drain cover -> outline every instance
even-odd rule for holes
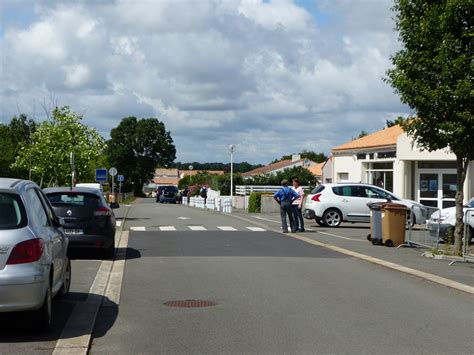
[[[170,307],[191,308],[198,308],[216,306],[217,304],[216,302],[204,300],[175,300],[177,301],[173,301],[165,302],[164,305]]]

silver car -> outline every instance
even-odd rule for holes
[[[62,230],[60,220],[55,215],[47,199],[37,185],[30,181],[0,178],[0,312],[32,311],[34,321],[41,329],[46,330],[51,327],[52,311],[51,303],[54,296],[68,294],[71,280],[71,265],[67,255],[68,240]]]

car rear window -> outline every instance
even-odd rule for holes
[[[79,206],[94,207],[100,205],[100,197],[96,195],[92,194],[71,192],[61,192],[59,193],[48,193],[47,197],[52,205],[56,207],[66,206],[73,207],[81,207]]]
[[[321,185],[317,186],[311,191],[311,194],[317,194],[322,192],[325,188],[325,186]]]
[[[26,212],[23,204],[19,195],[7,193],[0,193],[0,230],[16,229],[25,227],[27,224]]]
[[[175,187],[168,187],[164,189],[165,192],[170,193],[175,193],[179,190]]]

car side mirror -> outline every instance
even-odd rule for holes
[[[110,204],[110,208],[113,209],[118,209],[120,207],[119,203],[115,202],[113,202]]]

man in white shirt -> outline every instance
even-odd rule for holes
[[[293,181],[293,185],[292,189],[298,194],[298,198],[294,200],[291,207],[294,221],[294,225],[296,232],[305,232],[304,225],[304,221],[302,213],[302,207],[304,195],[303,189],[300,185],[299,179],[295,178]]]

